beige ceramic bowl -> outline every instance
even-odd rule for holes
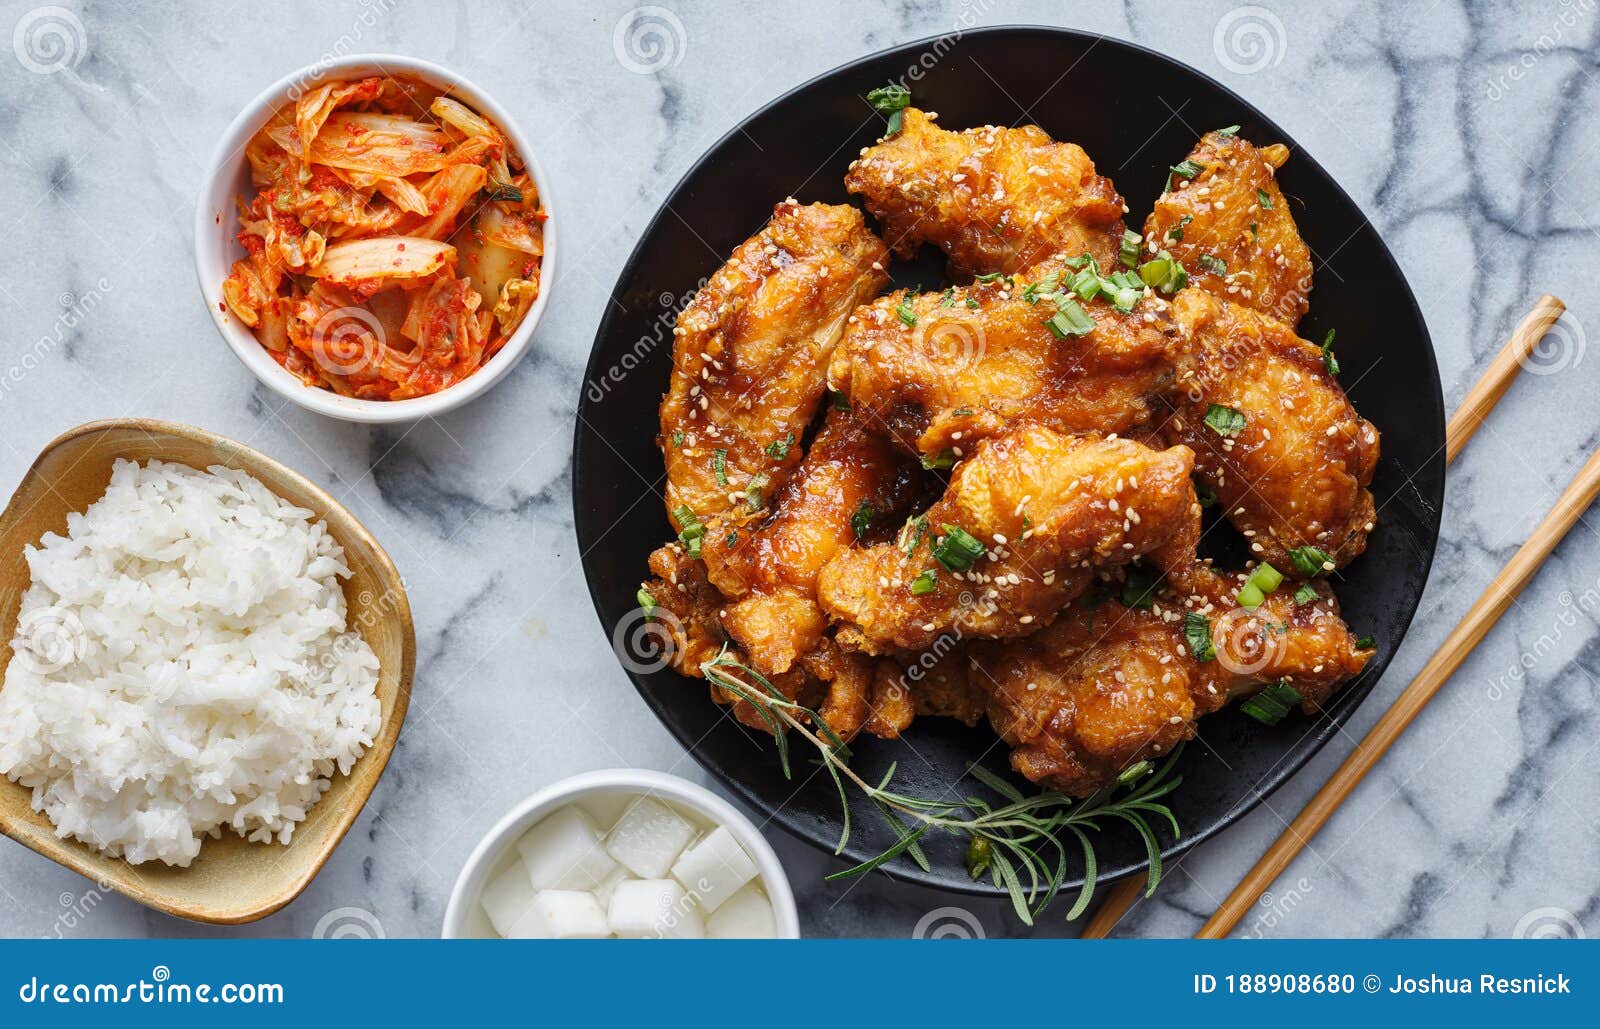
[[[31,809],[31,790],[0,776],[0,831],[43,855],[147,906],[197,921],[232,924],[260,919],[289,903],[309,884],[356,818],[389,760],[407,708],[415,657],[414,635],[409,605],[399,573],[381,547],[351,513],[319,487],[283,465],[235,441],[192,427],[156,420],[130,419],[94,422],[74,428],[47,445],[0,516],[0,669],[9,663],[20,601],[31,580],[22,549],[48,532],[66,533],[68,513],[85,509],[105,492],[115,459],[170,461],[201,469],[217,463],[247,472],[286,500],[316,512],[343,548],[353,576],[343,584],[351,623],[371,645],[380,663],[381,726],[375,742],[346,776],[339,776],[286,845],[249,843],[225,829],[222,839],[206,839],[198,858],[186,869],[153,862],[134,866],[71,839],[59,839],[47,817]]]

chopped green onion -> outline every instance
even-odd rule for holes
[[[715,449],[713,456],[713,467],[717,483],[721,486],[725,486],[729,483],[726,467],[727,450],[723,449]]]
[[[770,480],[768,476],[763,473],[757,473],[748,481],[745,493],[748,509],[752,512],[759,511],[764,503],[763,491]]]
[[[1119,250],[1120,261],[1130,269],[1137,267],[1143,240],[1139,233],[1124,229]]]
[[[902,85],[891,83],[891,84],[875,88],[866,95],[866,99],[871,106],[880,113],[887,114],[902,110],[909,105],[911,97],[909,89]]]
[[[1057,339],[1064,339],[1070,336],[1085,336],[1094,330],[1095,323],[1074,300],[1067,298],[1058,302],[1058,312],[1044,323]]]
[[[1218,135],[1226,137],[1232,137],[1237,134],[1241,127],[1240,125],[1234,124],[1221,129],[1215,130]]]
[[[1117,777],[1118,785],[1127,785],[1148,774],[1153,767],[1148,760],[1142,760],[1124,769]]]
[[[907,528],[911,529],[911,536],[908,544],[904,547],[903,552],[908,557],[918,549],[928,534],[928,521],[925,515],[920,515],[913,519],[908,519]]]
[[[848,411],[851,409],[849,399],[843,392],[835,392],[832,396],[832,406],[834,410],[841,411]]]
[[[1243,586],[1236,595],[1236,600],[1241,607],[1251,610],[1258,608],[1265,600],[1265,596],[1276,590],[1283,580],[1283,575],[1268,563],[1262,562],[1253,569]]]
[[[1318,547],[1309,547],[1290,548],[1289,553],[1291,560],[1297,571],[1306,576],[1313,576],[1325,571],[1332,562],[1328,554]]]
[[[1287,682],[1280,682],[1267,687],[1241,704],[1241,711],[1258,721],[1270,726],[1278,724],[1304,697]]]
[[[691,558],[698,559],[701,554],[701,544],[705,531],[705,526],[701,523],[693,510],[686,505],[680,505],[674,514],[681,527],[678,538]]]
[[[1325,369],[1330,376],[1337,377],[1340,373],[1340,366],[1335,356],[1332,348],[1336,330],[1330,328],[1321,346],[1323,361]]]
[[[1188,649],[1195,660],[1202,662],[1214,659],[1215,651],[1210,622],[1205,616],[1192,612],[1185,615],[1184,633]]]
[[[1365,635],[1355,640],[1355,647],[1359,650],[1370,650],[1375,648],[1375,638],[1369,635]]]
[[[976,299],[968,298],[965,302],[965,306],[970,309],[975,309],[979,307],[979,303]]]
[[[1076,271],[1091,263],[1094,260],[1091,255],[1085,254],[1077,257],[1071,257],[1063,258],[1063,264],[1071,270]]]
[[[644,613],[646,618],[652,618],[655,610],[659,605],[647,588],[641,587],[636,594],[637,603]]]
[[[991,272],[982,274],[975,276],[975,281],[979,283],[991,283],[1010,278],[1005,272]]]
[[[725,538],[725,546],[731,549],[737,542],[738,536],[737,529],[729,532]]]
[[[947,448],[934,455],[922,455],[920,459],[922,467],[927,470],[946,470],[952,468],[955,463],[955,455],[952,449]]]
[[[780,440],[774,440],[764,448],[768,456],[778,461],[785,460],[794,441],[793,432],[786,432],[784,438]]]
[[[1163,250],[1156,258],[1140,266],[1138,270],[1141,280],[1147,285],[1170,294],[1187,286],[1188,274],[1182,263]]]
[[[1198,257],[1197,262],[1202,269],[1215,275],[1225,275],[1227,270],[1225,262],[1212,254],[1203,254]]]
[[[952,412],[952,416],[961,417],[971,416],[976,413],[973,408],[965,406],[956,408]]]
[[[682,447],[685,437],[683,431],[675,431],[672,435],[672,445],[675,447]]]
[[[942,308],[947,308],[953,305],[955,291],[954,287],[949,287],[943,293],[939,306]]]
[[[1250,230],[1253,242],[1259,243],[1259,230],[1257,222],[1252,221],[1250,224]]]
[[[1186,179],[1193,179],[1204,171],[1206,167],[1191,159],[1186,159],[1177,165],[1170,166],[1169,173],[1163,192],[1171,192],[1173,176],[1179,176]]]
[[[960,527],[947,523],[942,526],[945,535],[936,541],[933,547],[933,557],[950,572],[966,571],[971,568],[974,562],[986,552],[985,546],[973,536]]]
[[[1242,430],[1247,423],[1245,416],[1238,410],[1222,405],[1210,404],[1204,418],[1205,423],[1217,433],[1225,437],[1232,437]]]
[[[1124,606],[1146,610],[1150,609],[1153,603],[1153,597],[1160,580],[1158,576],[1140,565],[1132,565],[1127,568],[1125,581],[1120,599]]]
[[[1144,296],[1144,289],[1124,288],[1117,291],[1112,298],[1112,305],[1121,312],[1130,313]]]
[[[1183,215],[1175,226],[1167,232],[1167,236],[1174,242],[1183,240],[1184,236],[1184,229],[1193,219],[1193,215]]]
[[[869,502],[863,501],[852,516],[850,523],[855,536],[858,540],[864,538],[870,529],[872,520],[875,514],[874,508]]]
[[[1197,481],[1193,484],[1195,489],[1198,502],[1204,507],[1208,507],[1217,503],[1218,498],[1214,491],[1206,484],[1202,482]]]
[[[1297,590],[1294,596],[1296,603],[1301,604],[1311,603],[1318,599],[1318,594],[1315,588],[1311,583],[1307,582],[1302,584]]]
[[[917,324],[917,317],[913,311],[909,295],[906,295],[895,308],[898,319],[906,326],[913,327]]]
[[[1069,284],[1069,289],[1084,301],[1092,300],[1101,290],[1101,278],[1095,269],[1086,267],[1075,275]]]
[[[1262,189],[1257,188],[1257,194],[1258,204],[1261,209],[1270,210],[1274,209],[1274,204],[1270,196]]]
[[[912,582],[910,590],[913,596],[920,596],[931,592],[936,588],[937,578],[937,573],[935,568],[930,567],[922,571]]]

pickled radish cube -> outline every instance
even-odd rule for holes
[[[532,906],[524,917],[527,928],[535,930],[534,937],[560,939],[603,938],[610,935],[610,929],[605,912],[593,894],[585,891],[543,890],[536,893]]]
[[[667,806],[649,797],[640,797],[630,805],[612,829],[607,839],[606,848],[609,855],[642,879],[663,879],[697,832],[692,824]]]
[[[670,879],[644,879],[619,882],[612,891],[608,912],[608,920],[612,931],[621,938],[691,939],[703,938],[705,934],[702,918],[693,898],[687,895],[679,883]]]
[[[699,907],[706,912],[713,912],[731,896],[759,873],[756,865],[727,828],[718,827],[684,852],[672,866],[671,874],[698,902]]]
[[[533,903],[535,892],[529,882],[527,873],[521,863],[516,863],[492,880],[483,891],[480,902],[495,931],[503,937],[509,937],[513,927]]]
[[[716,939],[749,939],[772,938],[776,936],[775,918],[770,901],[764,893],[753,884],[744,887],[725,900],[706,921],[707,936]]]
[[[610,898],[617,884],[635,878],[623,867],[619,864],[606,879],[595,888],[594,892],[597,900],[604,909],[609,905]]]
[[[600,832],[586,814],[573,806],[558,810],[540,821],[523,835],[516,843],[533,890],[554,889],[592,891],[612,873],[616,865],[602,845]]]

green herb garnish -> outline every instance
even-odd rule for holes
[[[1257,721],[1270,726],[1278,724],[1292,709],[1294,705],[1301,703],[1303,699],[1302,695],[1287,682],[1280,682],[1269,686],[1242,703],[1240,707],[1241,711]]]
[[[1274,204],[1270,196],[1264,190],[1257,188],[1257,194],[1258,204],[1261,209],[1268,210],[1274,209]]]
[[[786,459],[794,441],[793,432],[786,432],[782,439],[775,439],[764,448],[768,456],[775,460],[781,461]]]
[[[727,451],[723,449],[715,449],[713,455],[713,469],[718,486],[726,486],[729,482],[726,467]]]
[[[986,553],[986,546],[959,526],[946,523],[942,527],[945,535],[936,540],[932,549],[933,557],[950,572],[962,572],[970,569],[975,562]]]
[[[1172,772],[1182,749],[1177,747],[1155,771],[1140,778],[1137,784],[1121,782],[1080,800],[1052,791],[1026,796],[1008,781],[977,765],[968,766],[967,775],[999,797],[923,798],[890,790],[896,768],[892,765],[876,786],[850,768],[850,749],[817,712],[788,698],[761,674],[741,663],[726,648],[700,668],[710,682],[750,705],[772,730],[782,772],[792,779],[788,730],[815,747],[839,794],[843,825],[835,853],[843,853],[851,832],[850,799],[844,784],[847,780],[872,803],[896,835],[897,841],[872,859],[826,877],[830,881],[854,877],[881,867],[904,853],[926,870],[929,866],[918,842],[932,828],[969,838],[965,862],[970,874],[989,874],[995,886],[1006,890],[1020,919],[1029,925],[1059,895],[1068,871],[1069,844],[1076,843],[1082,854],[1085,881],[1066,917],[1074,920],[1089,906],[1099,877],[1095,841],[1104,823],[1126,822],[1145,843],[1149,865],[1146,895],[1152,894],[1161,880],[1162,860],[1156,827],[1164,823],[1179,833],[1177,822],[1162,800],[1182,783]]]
[[[1245,416],[1238,410],[1222,405],[1210,404],[1204,417],[1205,423],[1221,436],[1231,437],[1243,430],[1247,423]]]
[[[880,113],[887,115],[886,135],[895,135],[901,130],[903,109],[909,105],[911,98],[910,90],[899,84],[891,84],[870,90],[866,97],[869,104]]]
[[[1143,241],[1142,236],[1138,233],[1125,229],[1122,238],[1119,250],[1119,258],[1126,268],[1132,269],[1137,267]]]
[[[1289,555],[1296,570],[1305,576],[1315,576],[1328,569],[1332,561],[1328,554],[1318,547],[1308,547],[1290,548]]]
[[[1226,275],[1226,263],[1212,254],[1201,254],[1197,260],[1198,265],[1204,270],[1216,275]]]
[[[910,296],[906,295],[897,305],[895,309],[897,316],[902,323],[908,327],[914,327],[917,323],[917,317],[912,308]]]
[[[674,515],[681,528],[678,537],[691,559],[698,559],[701,555],[701,545],[706,527],[701,523],[693,510],[686,505],[680,505]]]
[[[1340,366],[1332,350],[1336,330],[1330,328],[1321,345],[1322,356],[1325,369],[1330,376],[1337,377],[1340,373]]]
[[[1215,656],[1215,648],[1212,636],[1210,621],[1202,615],[1192,612],[1185,615],[1184,631],[1187,648],[1194,659],[1200,662],[1211,661]]]
[[[865,537],[869,532],[875,512],[870,502],[862,501],[852,516],[850,522],[855,537],[859,540]]]
[[[647,588],[641,587],[636,594],[636,601],[647,619],[653,618],[655,610],[659,605]]]
[[[924,570],[912,581],[910,592],[915,596],[920,596],[931,592],[936,588],[937,578],[936,569],[930,567]]]

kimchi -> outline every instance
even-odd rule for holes
[[[255,196],[238,198],[238,240],[246,252],[223,284],[223,300],[279,364],[310,386],[361,399],[400,400],[438,392],[476,372],[513,336],[539,296],[545,214],[524,162],[499,127],[460,100],[414,80],[370,77],[322,84],[282,110],[252,138],[246,149]]]

